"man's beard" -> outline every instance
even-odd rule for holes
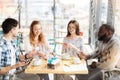
[[[106,32],[105,34],[99,37],[98,40],[101,41],[105,41],[107,39]]]

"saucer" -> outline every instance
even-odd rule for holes
[[[37,66],[41,65],[42,62],[41,59],[39,60],[34,60],[32,63],[33,66]]]
[[[61,57],[63,59],[68,60],[66,59],[71,59],[69,54],[62,54]]]
[[[73,61],[74,64],[79,64],[81,62],[79,58],[74,58]]]

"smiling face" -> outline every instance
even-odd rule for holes
[[[114,33],[114,28],[112,26],[105,24],[103,24],[99,29],[98,35],[98,39],[99,41],[108,42],[112,37]]]
[[[76,26],[72,23],[70,23],[68,29],[68,30],[71,35],[74,34],[75,34],[76,30]]]
[[[67,37],[74,34],[77,35],[79,35],[79,24],[76,20],[72,20],[68,23],[67,30]]]
[[[111,39],[114,34],[115,30],[114,27],[108,24],[102,24],[99,29],[98,34],[98,40],[100,41],[104,41],[102,42],[106,43]]]
[[[33,32],[35,36],[37,36],[41,34],[42,30],[42,28],[40,24],[35,24],[33,27]]]
[[[102,27],[100,27],[98,34],[98,40],[100,41],[104,41],[107,37],[107,31],[103,25]]]

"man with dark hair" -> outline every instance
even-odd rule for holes
[[[18,21],[14,19],[10,18],[9,18],[5,20],[2,25],[3,33],[6,34],[13,28],[17,27],[18,28]],[[18,30],[19,29],[17,29],[17,30]]]
[[[102,70],[113,70],[115,68],[120,68],[120,52],[119,54],[120,50],[120,42],[114,35],[114,31],[115,31],[113,27],[112,26],[107,24],[102,24],[104,25],[100,26],[98,34],[98,40],[100,41],[98,47],[95,52],[91,53],[90,55],[86,55],[82,52],[80,52],[79,57],[83,59],[88,59],[97,58],[98,60],[98,62],[93,62],[92,65],[88,66],[89,74],[87,75],[79,75],[81,74],[76,75],[76,79],[81,80],[102,80],[103,75],[102,74]],[[70,47],[73,47],[76,51],[76,48],[72,46]]]
[[[25,65],[29,63],[21,60],[23,59],[21,57],[20,59],[20,54],[19,50],[15,44],[14,44],[13,40],[17,35],[19,29],[18,26],[18,21],[12,18],[8,18],[2,23],[3,35],[0,39],[0,80],[15,80],[15,76],[14,74],[16,70],[16,68],[20,67],[21,66],[25,66]],[[28,55],[26,55],[26,57],[31,57]],[[23,56],[25,60],[25,56],[23,54]]]

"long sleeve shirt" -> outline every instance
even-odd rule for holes
[[[24,40],[24,46],[26,53],[28,53],[33,50],[35,49],[36,50],[41,51],[45,54],[47,54],[45,55],[49,54],[50,50],[51,51],[53,50],[50,48],[48,43],[46,39],[46,44],[43,46],[40,44],[36,46],[31,45],[30,42],[29,36],[27,36]],[[26,47],[26,45],[27,45],[27,46]]]
[[[91,58],[96,58],[94,57],[98,58],[98,68],[104,69],[107,70],[111,70],[117,67],[118,68],[120,68],[120,41],[114,36],[106,43],[101,43],[99,44],[97,53],[96,53],[92,55],[91,54]]]
[[[83,51],[83,39],[81,37],[73,39],[68,39],[70,38],[65,37],[63,42],[68,43],[73,45],[80,50]],[[77,52],[72,48],[67,48],[63,50],[63,53],[67,53],[68,54],[72,57],[73,57],[77,56]]]

